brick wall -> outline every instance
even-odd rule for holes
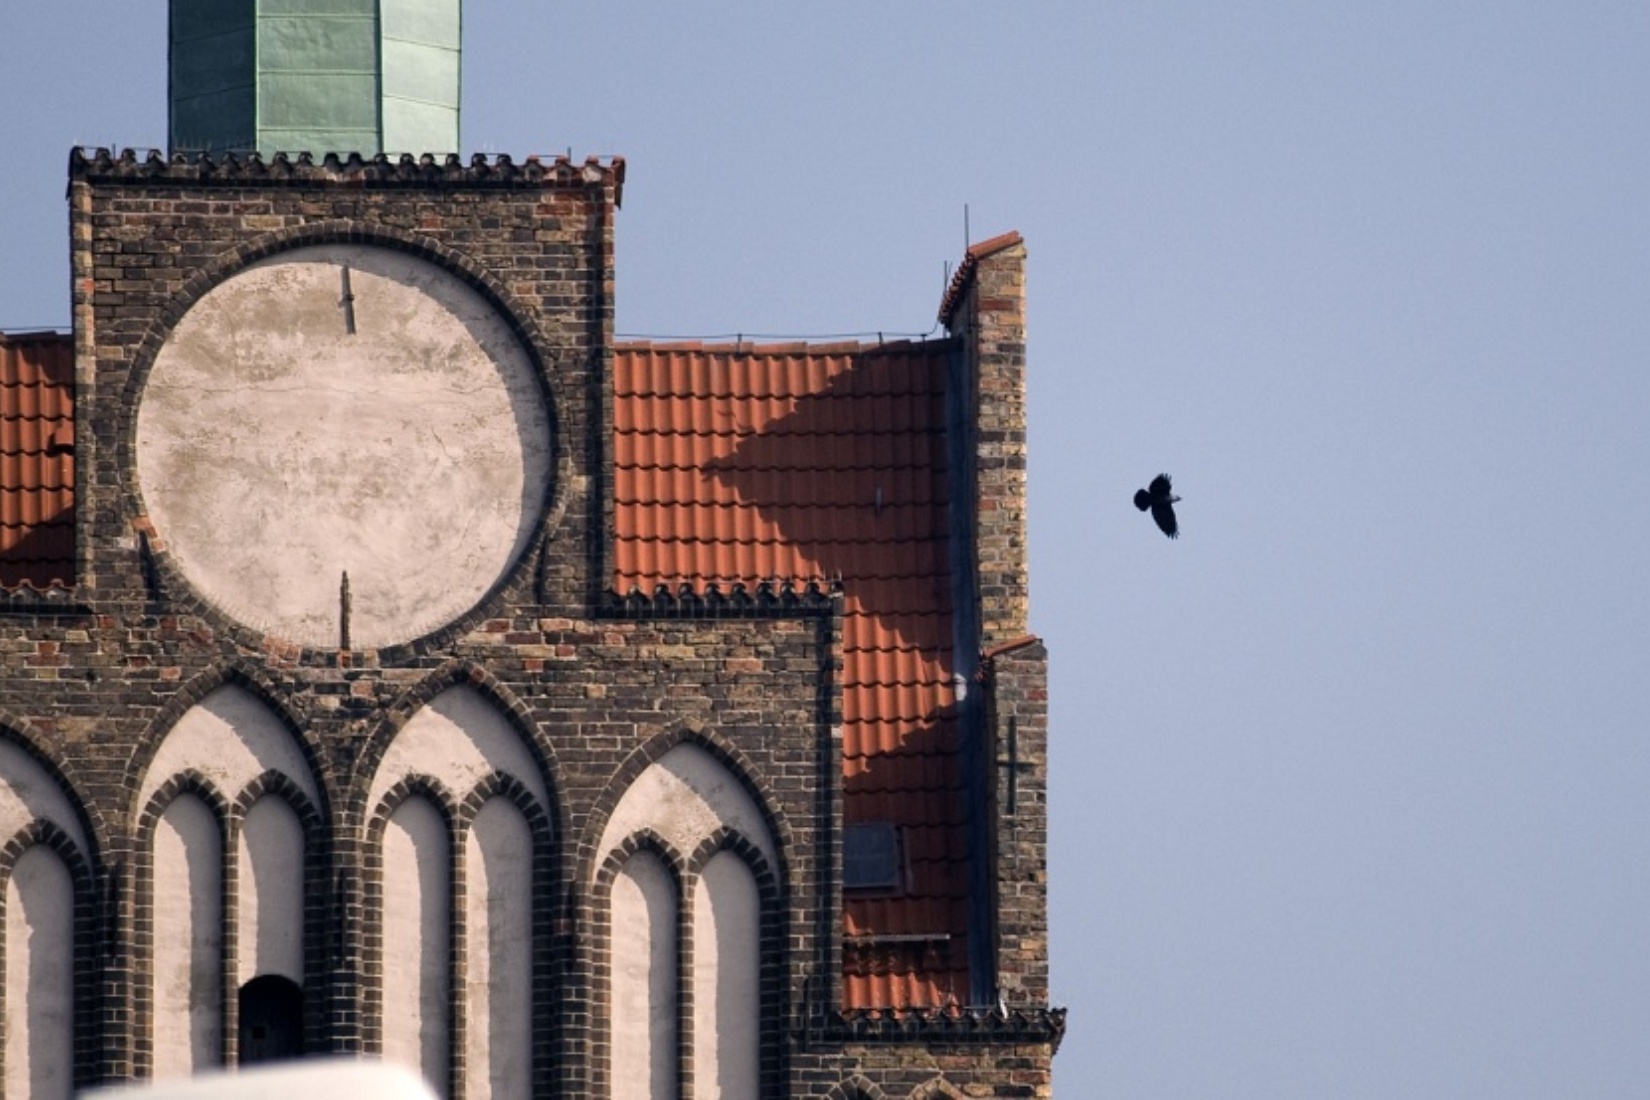
[[[1028,565],[1026,535],[1026,389],[1025,246],[1015,233],[983,243],[970,251],[972,273],[952,311],[953,323],[967,327],[974,409],[975,549],[982,648],[988,649],[1024,635],[1028,627]]]
[[[372,1043],[368,991],[377,980],[368,906],[377,872],[366,849],[368,783],[389,741],[422,705],[455,683],[478,690],[506,716],[541,763],[554,804],[543,827],[552,848],[536,881],[535,1081],[540,1095],[584,1096],[602,1059],[596,903],[597,838],[625,783],[672,744],[689,738],[722,759],[764,811],[783,858],[769,890],[763,1079],[784,1096],[841,1095],[857,1079],[874,1095],[1044,1096],[1061,1021],[1044,1011],[846,1023],[829,1010],[839,956],[840,599],[827,594],[770,595],[718,610],[665,597],[613,601],[602,589],[611,572],[611,447],[612,234],[623,166],[590,164],[193,161],[74,155],[70,191],[76,358],[77,577],[72,592],[8,597],[0,609],[0,731],[33,753],[79,804],[94,848],[78,876],[78,1083],[126,1079],[147,1065],[143,1010],[149,911],[139,782],[160,741],[191,706],[225,683],[244,687],[277,714],[309,760],[324,803],[304,828],[315,840],[305,878],[313,896],[306,938],[309,1043],[320,1050],[357,1051]],[[535,543],[480,606],[426,638],[372,652],[302,648],[260,636],[194,593],[145,516],[133,461],[136,401],[166,333],[204,292],[248,263],[290,247],[339,241],[407,250],[462,277],[512,319],[541,372],[556,435],[552,494]],[[985,637],[999,641],[1025,629],[1022,344],[1017,248],[978,261],[981,501],[979,560]],[[1041,889],[1027,878],[1043,826],[1029,816],[1001,860],[1017,922],[1001,939],[1019,1004],[1046,1001],[1046,944],[1039,941]],[[1005,677],[1026,745],[1041,753],[1035,699],[1041,666],[1022,673],[1023,654]]]
[[[1048,764],[1047,653],[1042,644],[1029,640],[1024,644],[989,655],[984,673],[992,770],[991,802],[992,848],[995,860],[992,887],[996,916],[996,950],[999,990],[1005,1004],[1021,1009],[1047,1006],[1049,993],[1049,948],[1047,918],[1047,798]]]

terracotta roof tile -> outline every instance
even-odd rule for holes
[[[614,390],[615,589],[650,591],[660,584],[840,580],[844,590],[844,811],[848,821],[886,821],[900,825],[909,879],[898,896],[848,898],[844,1002],[848,1008],[928,1008],[967,1001],[967,852],[955,716],[944,402],[946,345],[624,345],[616,348]]]
[[[979,260],[1007,248],[1024,243],[1019,232],[1011,231],[970,246],[954,274],[941,303],[938,314],[938,320],[950,328],[953,313],[960,303],[967,287],[973,280]]]
[[[70,337],[53,333],[0,335],[0,588],[67,586],[72,583],[74,555],[73,344]]]

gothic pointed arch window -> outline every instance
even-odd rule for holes
[[[207,786],[179,790],[161,806],[150,836],[152,950],[149,1013],[154,1077],[186,1076],[220,1064],[223,1056],[223,825],[221,802]]]
[[[474,1100],[522,1100],[544,1090],[549,1067],[535,1060],[537,1022],[549,1018],[551,989],[541,960],[549,955],[538,942],[546,925],[532,919],[549,887],[552,847],[549,790],[531,747],[498,706],[472,688],[455,686],[436,695],[395,734],[378,762],[368,793],[368,919],[378,930],[378,947],[369,951],[368,1016],[377,1026],[369,1050],[418,1069],[439,1094]]]
[[[164,733],[144,773],[138,797],[139,904],[148,919],[140,925],[137,1007],[150,1041],[140,1048],[140,1073],[156,1077],[182,1076],[213,1066],[265,1058],[269,1046],[239,1022],[242,1009],[250,1004],[256,1016],[270,1007],[265,995],[276,979],[298,989],[297,1016],[280,1023],[284,1032],[295,1032],[300,1049],[305,1026],[303,989],[320,981],[314,933],[322,873],[320,791],[298,740],[271,708],[243,687],[225,684],[208,692]]]
[[[614,1100],[658,1100],[679,1095],[680,967],[679,932],[681,894],[676,872],[659,852],[645,847],[626,856],[613,873],[609,897],[611,1059]]]
[[[291,795],[277,789],[257,795],[240,819],[236,848],[237,886],[237,986],[243,987],[261,978],[279,978],[301,989],[307,972],[305,953],[305,897],[308,842],[303,822]]]
[[[484,799],[467,826],[463,859],[466,878],[466,909],[465,998],[469,1016],[466,1034],[466,1065],[471,1081],[470,1095],[501,1098],[526,1095],[530,1087],[533,1019],[533,897],[534,829],[519,805],[506,795],[493,794]]]
[[[74,1001],[74,885],[66,860],[48,844],[28,844],[12,864],[5,879],[4,980],[5,1004],[16,1007],[6,1013],[4,1095],[67,1099],[73,1093]]]
[[[444,1091],[451,1076],[451,996],[452,893],[450,816],[437,792],[418,789],[400,800],[385,818],[378,839],[382,862],[381,1052],[387,1059],[415,1067],[431,1084]]]
[[[775,990],[783,983],[764,976],[783,973],[783,937],[778,891],[778,850],[762,811],[735,774],[703,746],[683,742],[649,765],[621,796],[603,830],[594,891],[602,915],[597,937],[607,967],[596,979],[606,987],[607,1095],[613,1100],[676,1100],[686,1075],[696,1100],[740,1100],[764,1096],[764,1054],[778,1039],[771,1029],[780,1012]]]
[[[762,909],[759,883],[750,863],[736,851],[723,848],[710,858],[695,877],[692,902],[694,1043],[693,1059],[699,1095],[728,1099],[759,1095],[760,1069]]]
[[[0,899],[4,906],[0,929],[0,990],[7,1011],[0,1018],[0,1094],[65,1100],[73,1095],[76,1048],[87,1041],[76,1029],[76,1001],[86,995],[91,957],[82,932],[87,903],[87,866],[92,851],[78,811],[53,773],[22,744],[0,734],[0,841],[9,838],[0,849]]]

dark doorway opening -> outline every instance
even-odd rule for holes
[[[239,990],[239,1063],[243,1065],[301,1057],[303,1053],[303,990],[290,979],[277,975],[262,975],[248,982]]]

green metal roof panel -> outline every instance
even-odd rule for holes
[[[171,148],[182,151],[288,153],[459,152],[461,0],[171,0]]]
[[[343,16],[261,16],[258,21],[258,67],[261,72],[374,73],[378,65],[376,21],[369,16],[347,15]]]
[[[460,42],[461,21],[459,0],[381,0],[380,13],[385,38],[443,46],[456,51]]]
[[[375,16],[378,5],[377,0],[259,0],[259,12],[264,15],[292,14],[309,15],[344,15],[349,14]]]
[[[185,101],[173,102],[170,123],[170,146],[174,151],[222,153],[251,151],[254,145],[252,141],[254,108],[252,86],[240,90],[196,97]]]
[[[236,88],[250,89],[254,86],[253,73],[255,41],[251,20],[244,27],[215,35],[201,37],[185,43],[182,50],[175,44],[171,54],[170,87],[174,99],[190,99]]]
[[[220,151],[251,148],[254,95],[254,9],[252,0],[174,0],[169,21],[169,130],[172,149]]]
[[[234,31],[243,31],[250,28],[254,12],[254,0],[173,0],[170,10],[169,33],[174,44],[181,40],[194,40]]]
[[[393,155],[430,153],[438,155],[457,151],[456,132],[456,112],[450,108],[388,98],[383,103],[384,134],[384,151]]]
[[[388,152],[445,153],[458,151],[461,60],[459,47],[461,24],[459,0],[380,0],[383,39],[381,44],[384,148]]]
[[[320,132],[353,131],[375,136],[379,125],[376,76],[371,73],[346,73],[326,74],[297,72],[293,73],[265,73],[260,82],[259,130],[291,130],[312,129]],[[359,147],[348,149],[329,147],[311,152],[371,152],[377,150]],[[371,137],[369,144],[376,145],[376,137]]]
[[[442,105],[456,109],[458,100],[459,56],[456,51],[391,40],[383,42],[383,89],[385,95]]]

